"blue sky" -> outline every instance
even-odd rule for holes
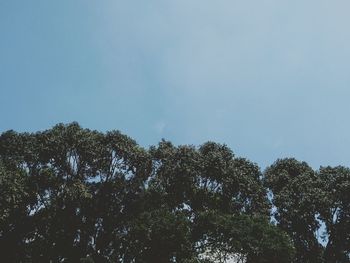
[[[143,146],[155,144],[163,137],[177,144],[200,144],[208,140],[226,143],[237,155],[246,157],[265,167],[280,157],[292,156],[306,161],[317,169],[320,165],[349,165],[350,159],[349,85],[350,43],[350,2],[343,0],[327,1],[323,0],[297,1],[268,0],[250,1],[220,0],[216,1],[184,0],[169,1],[69,0],[54,1],[40,0],[33,1],[3,0],[0,5],[0,130],[34,131],[49,128],[59,122],[77,121],[84,127],[101,130],[118,129],[134,138]]]

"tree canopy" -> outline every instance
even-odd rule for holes
[[[34,133],[3,132],[0,136],[0,262],[93,262],[97,263],[122,262],[158,263],[175,262],[220,262],[233,255],[242,257],[247,263],[300,262],[349,262],[350,244],[350,169],[343,167],[322,167],[315,172],[307,163],[291,159],[279,159],[263,172],[255,163],[237,156],[225,145],[209,142],[199,146],[186,145],[178,146],[164,140],[148,149],[143,148],[132,139],[118,131],[100,132],[82,128],[76,123],[56,125],[51,129]],[[212,257],[203,257],[209,253]]]

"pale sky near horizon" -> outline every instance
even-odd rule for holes
[[[50,128],[56,123],[77,121],[84,127],[103,131],[117,129],[130,136],[146,147],[157,143],[162,137],[178,144],[200,144],[209,140],[227,144],[239,156],[247,157],[264,168],[279,158],[291,156],[307,162],[316,169],[321,165],[350,165],[350,87],[350,15],[350,2],[343,0],[328,1],[322,0],[297,1],[267,0],[244,1],[228,0],[207,1],[199,0],[151,0],[145,1],[93,0],[30,1],[0,0],[0,132],[10,129],[21,131],[35,131]]]

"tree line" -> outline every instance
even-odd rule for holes
[[[77,123],[59,124],[48,130],[34,133],[18,133],[11,130],[0,134],[0,262],[92,262],[99,263],[120,262],[153,263],[182,262],[186,263],[205,262],[219,262],[229,255],[241,256],[248,263],[281,263],[288,262],[307,263],[320,262],[335,263],[350,262],[350,169],[342,166],[324,167],[314,171],[307,163],[292,158],[280,159],[263,171],[254,163],[244,158],[237,157],[226,145],[208,142],[198,147],[190,145],[176,146],[165,140],[147,149],[140,146],[132,139],[118,131],[100,132],[82,128]],[[212,257],[203,257],[208,252]]]

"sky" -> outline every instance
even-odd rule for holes
[[[350,2],[346,0],[297,0],[293,1],[275,0],[216,0],[154,0],[142,1],[98,0],[23,1],[17,0],[0,0],[0,132],[12,129],[19,131],[35,131],[47,129],[58,123],[79,122],[83,127],[103,131],[117,129],[130,136],[144,147],[156,144],[163,138],[177,144],[190,144],[199,145],[209,140],[227,144],[237,156],[243,156],[257,163],[263,168],[273,163],[277,158],[292,157],[308,162],[314,168],[327,165],[350,165],[350,73]]]

